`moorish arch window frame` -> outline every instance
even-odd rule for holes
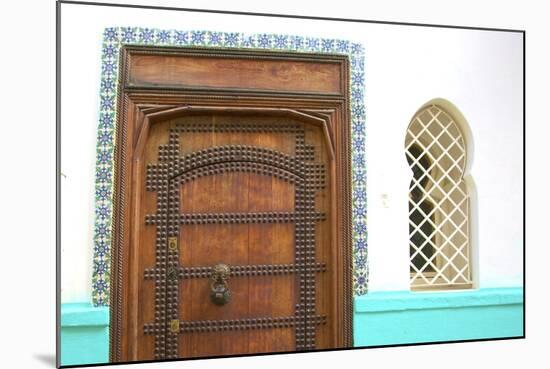
[[[468,162],[468,151],[466,137],[455,117],[439,104],[431,103],[417,111],[407,129],[405,141],[405,156],[412,173],[409,189],[409,245],[410,267],[410,290],[435,290],[468,289],[472,287],[471,232],[471,198],[469,189],[465,179],[465,173]]]

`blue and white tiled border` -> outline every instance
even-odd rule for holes
[[[109,306],[110,263],[111,257],[114,154],[116,114],[117,84],[120,48],[124,45],[146,45],[180,47],[212,47],[234,49],[258,49],[291,52],[300,52],[348,55],[350,62],[350,102],[352,137],[352,192],[353,254],[353,286],[355,294],[360,295],[366,293],[367,287],[366,175],[365,150],[364,64],[364,50],[361,44],[337,39],[304,37],[296,35],[266,34],[249,34],[227,32],[166,30],[136,27],[105,28],[103,35],[99,118],[97,136],[95,191],[95,209],[92,296],[94,306]]]

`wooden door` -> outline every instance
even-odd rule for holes
[[[290,352],[350,346],[351,287],[349,281],[349,211],[344,209],[349,198],[349,180],[342,176],[349,172],[347,149],[340,147],[347,134],[334,132],[346,121],[341,100],[331,102],[323,91],[320,101],[272,95],[267,101],[265,92],[248,92],[249,98],[225,96],[219,89],[214,93],[174,91],[174,87],[149,91],[132,73],[132,65],[141,65],[125,58],[127,71],[120,118],[117,195],[115,211],[115,246],[112,288],[111,354],[113,361],[153,360],[275,352]]]
[[[144,164],[147,168],[141,179],[146,183],[138,216],[146,223],[139,235],[141,252],[138,279],[143,296],[138,303],[143,336],[138,338],[138,358],[151,358],[154,351],[156,359],[302,350],[331,346],[330,288],[325,274],[330,251],[329,195],[326,186],[327,155],[319,129],[290,119],[270,119],[260,115],[242,116],[217,114],[195,116],[158,123],[151,131],[145,150]],[[222,284],[213,279],[213,267],[221,263],[231,269],[224,287],[230,292],[230,299],[221,306],[212,301],[212,285]]]

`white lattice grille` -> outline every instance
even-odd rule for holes
[[[433,105],[420,111],[409,125],[405,142],[407,160],[413,172],[413,178],[410,185],[409,202],[409,228],[411,287],[420,289],[430,287],[440,288],[465,287],[471,286],[471,275],[469,255],[469,196],[463,177],[466,161],[466,148],[462,133],[451,117],[438,106]]]

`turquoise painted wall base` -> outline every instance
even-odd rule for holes
[[[495,288],[475,290],[446,292],[375,292],[354,298],[354,345],[358,347],[445,341],[523,336],[523,288]],[[101,363],[107,363],[109,359],[109,311],[107,307],[94,307],[86,302],[77,304],[63,304],[61,308],[61,365],[71,365]]]
[[[61,309],[61,365],[76,365],[102,363],[107,363],[109,360],[109,309],[106,307],[94,307],[88,303],[73,303],[69,304],[62,304]]]
[[[354,346],[358,347],[445,341],[523,336],[523,288],[491,288],[475,290],[442,292],[374,292],[354,298]]]

